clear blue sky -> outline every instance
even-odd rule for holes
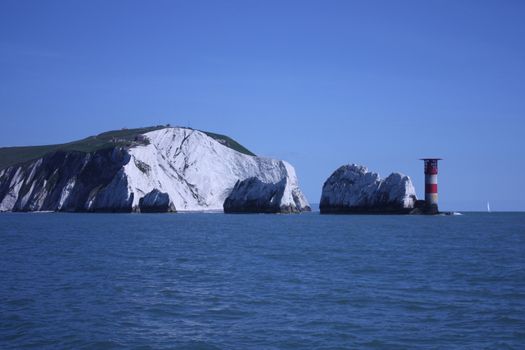
[[[0,146],[29,145],[65,142],[111,129],[169,123],[229,134],[257,154],[289,160],[296,168],[303,188],[310,201],[318,203],[323,182],[340,165],[353,162],[363,164],[385,176],[392,171],[401,171],[413,177],[419,196],[423,196],[422,156],[439,156],[445,159],[440,166],[440,201],[442,209],[484,210],[488,199],[495,210],[525,210],[525,1],[516,1],[197,1],[44,1],[4,0],[0,1]]]

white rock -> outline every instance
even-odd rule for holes
[[[342,166],[338,169],[328,178],[324,184],[321,198],[320,207],[322,213],[369,212],[385,213],[408,212],[413,208],[416,200],[416,195],[414,187],[411,180],[408,176],[398,173],[393,173],[383,180],[377,173],[369,172],[366,167],[354,164]]]

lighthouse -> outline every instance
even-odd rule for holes
[[[424,162],[425,186],[425,211],[429,214],[435,214],[439,212],[438,207],[438,193],[437,184],[438,166],[438,162],[442,158],[421,158]]]

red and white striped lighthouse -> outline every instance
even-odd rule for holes
[[[421,158],[424,162],[425,184],[425,204],[426,210],[430,213],[438,213],[438,187],[437,183],[438,167],[438,162],[442,158]]]

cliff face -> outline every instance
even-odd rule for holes
[[[265,184],[278,184],[284,181],[284,189],[276,201],[283,207],[288,206],[295,211],[305,210],[308,204],[297,184],[294,168],[282,161],[257,157],[238,152],[200,131],[183,128],[164,128],[143,134],[146,141],[129,148],[116,147],[90,153],[76,152],[56,152],[26,163],[9,167],[0,171],[0,211],[37,211],[41,210],[64,211],[103,211],[118,212],[143,211],[164,211],[223,210],[224,203],[238,181],[254,178]],[[297,202],[292,194],[303,199]]]
[[[129,161],[129,154],[123,150],[115,148],[90,153],[74,152],[55,152],[35,161],[5,169],[0,172],[0,211],[41,211],[46,210],[57,211],[109,211],[113,212],[130,211],[132,199],[127,193],[127,179],[123,171],[123,165]]]
[[[366,167],[353,164],[343,166],[336,170],[326,181],[323,186],[322,194],[320,204],[321,213],[388,213],[397,214],[409,213],[414,207],[416,199],[415,189],[409,177],[398,173],[393,173],[385,179],[381,179],[377,173],[369,172]]]

